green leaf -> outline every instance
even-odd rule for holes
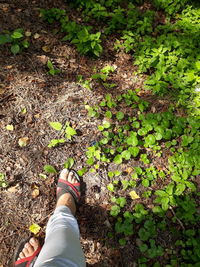
[[[106,117],[111,119],[112,118],[112,114],[111,111],[106,111],[105,115]]]
[[[64,139],[52,139],[49,144],[48,146],[49,148],[54,147],[58,145],[66,142],[66,140]]]
[[[20,52],[20,48],[19,45],[15,44],[11,46],[11,51],[14,55]]]
[[[0,45],[3,45],[7,43],[11,43],[12,41],[12,39],[9,34],[3,34],[1,35],[0,36]]]
[[[119,243],[121,246],[125,246],[127,242],[125,238],[121,238],[119,239]]]
[[[49,123],[52,128],[58,131],[60,131],[62,128],[62,124],[59,122],[51,122]]]
[[[38,224],[32,224],[29,228],[30,232],[31,232],[36,235],[37,234],[40,232],[41,228]]]
[[[128,150],[124,150],[121,155],[124,159],[129,160],[131,158],[131,154]]]
[[[110,122],[106,121],[103,122],[103,127],[106,129],[110,127],[111,126]]]
[[[120,164],[122,163],[122,156],[118,154],[119,155],[116,155],[113,161],[115,162],[113,163]]]
[[[126,143],[129,145],[133,146],[137,146],[138,144],[138,140],[136,136],[134,135],[132,135],[126,139]]]
[[[137,156],[139,152],[139,148],[137,147],[129,147],[128,150],[134,158],[135,157]]]
[[[160,206],[157,206],[153,207],[152,211],[154,212],[152,213],[163,213],[163,211]]]
[[[87,168],[85,167],[83,168],[78,170],[77,172],[79,176],[83,176],[87,171]]]
[[[116,117],[118,120],[122,120],[124,117],[124,113],[122,112],[118,112],[116,113]]]
[[[110,215],[111,214],[113,216],[117,216],[120,212],[120,207],[117,205],[115,205],[111,207]]]
[[[71,127],[72,126],[67,126],[65,130],[66,135],[66,139],[67,137],[70,141],[71,139],[71,137],[77,134],[76,130]]]
[[[57,173],[57,172],[53,166],[51,165],[45,165],[43,169],[45,169],[43,170],[49,173]]]
[[[183,193],[186,187],[185,184],[177,184],[175,192],[175,195],[179,196],[180,195]]]
[[[155,193],[155,195],[157,195],[161,197],[168,197],[168,195],[165,191],[161,190],[157,190]]]
[[[69,158],[68,158],[66,162],[64,164],[64,168],[69,169],[71,169],[73,167],[74,163],[74,159],[71,157]]]
[[[13,39],[18,39],[23,37],[23,34],[22,33],[18,31],[14,31],[11,36]]]
[[[5,174],[4,173],[0,173],[0,187],[5,188],[8,186],[8,183],[5,178]]]
[[[47,62],[47,66],[50,70],[54,70],[54,67],[51,61],[49,59]]]
[[[149,187],[149,180],[148,179],[144,179],[143,181],[142,179],[142,185],[145,187]]]
[[[148,145],[152,145],[156,142],[156,138],[151,134],[149,134],[146,138],[145,136],[145,141]]]
[[[119,206],[123,208],[126,204],[127,202],[125,197],[120,197],[116,199],[116,203],[120,205]]]
[[[91,157],[87,159],[86,163],[91,166],[92,165],[94,164],[94,159],[95,158]]]
[[[161,200],[162,208],[165,212],[169,207],[168,202],[169,204],[169,198],[167,197],[163,197]]]

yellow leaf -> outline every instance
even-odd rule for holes
[[[32,33],[30,31],[26,31],[25,34],[26,37],[30,37]]]
[[[39,234],[39,232],[41,228],[38,224],[32,224],[29,228],[30,232],[31,232],[36,235],[38,232]]]
[[[18,143],[20,147],[24,147],[28,144],[29,138],[27,137],[22,137],[24,138],[20,138],[18,141]]]
[[[23,108],[22,108],[21,112],[22,114],[26,114],[27,110],[25,107]]]
[[[40,194],[40,192],[38,186],[34,185],[33,185],[32,189],[33,187],[33,189],[31,194],[33,198],[35,198],[39,196]]]
[[[140,198],[140,197],[133,189],[129,194],[132,200],[133,199],[134,200]]]
[[[14,129],[13,125],[7,125],[6,128],[8,131],[13,131]]]
[[[51,51],[49,47],[47,46],[43,46],[42,49],[43,51],[48,53],[49,52]]]
[[[37,39],[41,36],[39,35],[41,34],[35,33],[33,37],[35,38],[33,39]]]

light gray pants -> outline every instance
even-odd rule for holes
[[[39,255],[33,267],[84,267],[86,266],[84,255],[82,249],[80,245],[79,236],[79,230],[76,218],[72,214],[69,208],[65,206],[61,206],[55,209],[54,213],[49,220],[47,225],[45,242]]]

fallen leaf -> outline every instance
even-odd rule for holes
[[[21,112],[22,114],[26,114],[27,110],[26,108],[22,108]]]
[[[0,89],[0,95],[3,95],[5,93],[5,89],[1,88]]]
[[[33,37],[35,38],[33,39],[37,39],[41,36],[39,35],[41,34],[35,33]]]
[[[42,56],[37,56],[38,59],[42,64],[46,65],[47,61],[48,61],[48,57],[45,55],[40,55]]]
[[[35,198],[39,196],[40,194],[39,187],[37,185],[33,185],[32,188],[32,193],[31,194],[33,198]]]
[[[47,53],[51,51],[49,47],[48,46],[44,46],[43,45],[42,50]]]
[[[40,178],[44,179],[48,178],[47,177],[45,174],[41,173],[39,175]]]
[[[26,31],[25,34],[26,37],[30,37],[32,33],[30,31]]]
[[[41,228],[38,224],[32,224],[29,228],[30,232],[34,233],[36,236],[37,232],[38,234]]]
[[[14,129],[13,125],[7,125],[6,128],[6,130],[11,131],[15,130]]]
[[[14,67],[12,65],[8,65],[4,67],[6,68],[4,69],[10,69]]]
[[[139,199],[140,197],[133,189],[129,194],[131,198],[131,199],[136,200],[134,199]]]
[[[35,114],[34,116],[36,119],[40,118],[41,115],[38,113],[39,114]]]
[[[18,191],[19,187],[18,185],[10,187],[7,189],[7,192],[12,193],[14,193]]]
[[[132,167],[127,167],[125,170],[125,172],[129,174],[132,173],[133,169]]]
[[[18,143],[20,147],[24,147],[28,144],[29,138],[27,137],[23,137],[19,139],[18,142]]]

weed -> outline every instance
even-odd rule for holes
[[[30,44],[26,37],[25,38],[23,29],[19,28],[12,32],[6,31],[6,33],[4,34],[0,34],[0,45],[10,44],[10,51],[15,55],[21,52],[24,48],[28,48]]]

